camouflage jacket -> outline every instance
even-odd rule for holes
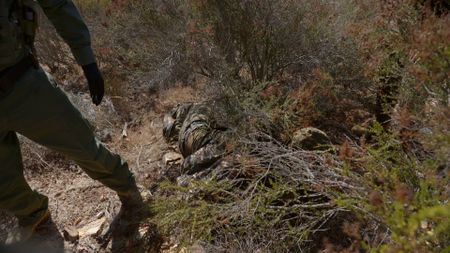
[[[165,138],[170,141],[178,140],[178,142],[180,151],[184,157],[191,155],[206,145],[213,143],[221,144],[223,141],[223,136],[227,128],[219,125],[215,119],[213,109],[208,105],[200,103],[184,103],[177,106],[166,115],[164,121],[164,128],[163,133]]]

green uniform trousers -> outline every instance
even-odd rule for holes
[[[48,201],[46,197],[32,190],[24,179],[21,153],[18,139],[16,133],[20,133],[33,141],[60,153],[75,161],[90,177],[100,182],[119,193],[125,192],[134,185],[134,178],[127,165],[118,155],[114,155],[96,140],[88,123],[60,89],[56,85],[54,81],[41,69],[30,68],[16,83],[12,91],[7,95],[0,97],[0,208],[16,216],[20,222],[26,224],[27,220],[31,222],[35,214],[47,209]]]

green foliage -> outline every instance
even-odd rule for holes
[[[380,248],[374,247],[374,252],[439,252],[448,251],[449,236],[441,229],[448,229],[450,223],[448,213],[449,209],[447,188],[448,180],[449,153],[448,132],[449,112],[448,101],[449,65],[447,52],[449,37],[448,28],[443,24],[448,23],[450,16],[432,13],[426,5],[415,4],[411,1],[387,1],[376,7],[360,3],[362,18],[356,26],[356,36],[360,51],[367,56],[368,61],[366,67],[368,76],[372,76],[379,84],[381,93],[390,108],[382,108],[392,116],[393,122],[389,133],[385,133],[380,126],[375,126],[371,133],[375,137],[370,146],[364,146],[365,153],[359,158],[364,161],[363,166],[367,185],[373,190],[366,210],[373,210],[386,225],[390,232],[391,241],[387,242]],[[397,105],[396,112],[391,109]]]
[[[192,180],[188,187],[181,187],[168,183],[163,183],[155,198],[154,209],[156,213],[154,221],[160,225],[163,231],[171,235],[175,235],[184,244],[189,245],[199,240],[214,247],[247,252],[257,249],[281,252],[288,252],[317,247],[322,241],[314,237],[318,231],[329,229],[325,224],[327,220],[345,211],[345,208],[337,208],[328,197],[336,196],[339,188],[334,185],[338,182],[330,182],[329,186],[315,182],[303,182],[300,178],[309,171],[299,168],[297,172],[284,169],[276,169],[283,164],[283,160],[257,160],[264,156],[252,154],[252,149],[261,145],[270,145],[276,149],[276,144],[255,143],[253,148],[249,147],[249,153],[245,153],[239,166],[230,170],[239,170],[242,174],[219,180],[213,177],[200,180]],[[310,160],[317,159],[317,168],[322,168],[320,164],[323,158],[318,154],[311,154]],[[274,156],[283,156],[287,153],[283,148],[278,147]],[[302,159],[300,154],[296,159],[295,154],[286,158],[296,162]],[[274,168],[264,167],[271,162]],[[315,184],[324,189],[314,189]],[[320,178],[320,172],[314,172]],[[342,188],[346,189],[345,183]],[[278,243],[283,240],[283,244]]]
[[[375,125],[372,131],[375,135],[376,141],[371,146],[367,146],[367,153],[360,159],[364,161],[365,175],[365,181],[372,191],[368,200],[368,205],[364,210],[371,210],[387,226],[390,236],[390,240],[379,247],[372,247],[371,252],[390,252],[393,248],[397,252],[440,252],[448,247],[449,238],[447,231],[450,225],[450,206],[446,201],[445,191],[437,181],[436,170],[437,164],[430,160],[420,161],[403,150],[398,137],[391,133],[385,133],[379,125]]]
[[[156,198],[154,208],[157,214],[155,219],[166,234],[177,235],[183,244],[189,245],[199,240],[206,242],[215,242],[220,244],[219,240],[225,236],[237,238],[241,237],[268,238],[272,237],[271,233],[280,233],[275,229],[283,229],[287,233],[283,236],[293,239],[303,235],[308,231],[301,231],[293,227],[288,226],[282,228],[283,220],[286,211],[266,207],[286,191],[285,187],[279,186],[272,189],[260,186],[249,199],[244,200],[244,196],[239,196],[235,191],[227,193],[228,187],[222,183],[214,181],[194,181],[192,185],[186,188],[182,187],[175,187],[169,184],[162,187],[162,191],[177,191],[168,197]],[[221,194],[220,201],[215,198]]]
[[[199,240],[211,240],[211,232],[216,221],[213,219],[217,214],[218,206],[214,206],[206,201],[199,199],[191,201],[178,196],[168,196],[170,197],[156,198],[151,210],[157,214],[155,220],[161,227],[163,232],[169,235],[178,233],[184,236],[183,241],[186,243],[193,243],[192,239]],[[161,186],[166,190],[173,191],[178,190],[178,192],[181,196],[187,193],[187,189],[170,185],[165,186],[167,187]]]

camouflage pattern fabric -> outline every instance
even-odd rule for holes
[[[184,104],[179,104],[173,108],[170,112],[165,115],[163,123],[163,135],[166,140],[170,142],[178,140],[178,136],[180,132],[182,125],[188,114],[190,110],[193,105],[193,103],[182,103]]]
[[[167,114],[164,119],[164,127],[163,134],[167,141],[178,141],[179,149],[185,159],[182,166],[184,172],[190,174],[195,173],[209,166],[221,158],[226,153],[225,148],[225,144],[228,134],[227,128],[218,125],[214,117],[214,113],[211,107],[205,104],[199,103],[184,103],[177,106]]]

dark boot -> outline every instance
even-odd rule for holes
[[[138,187],[135,184],[130,190],[124,193],[117,193],[122,204],[119,212],[111,224],[105,238],[106,240],[104,246],[106,246],[109,240],[112,240],[112,252],[135,252],[134,248],[139,242],[139,227],[146,214],[146,207]]]
[[[118,195],[122,205],[119,213],[117,217],[120,219],[130,220],[138,220],[142,219],[145,212],[145,208],[144,201],[138,188],[135,184],[130,190],[125,193],[118,193]]]
[[[46,222],[50,217],[50,213],[48,209],[46,209],[38,212],[29,217],[27,217],[26,221],[19,219],[19,226],[8,233],[7,239],[5,243],[7,245],[17,244],[25,242],[31,238],[34,234],[38,226]]]

